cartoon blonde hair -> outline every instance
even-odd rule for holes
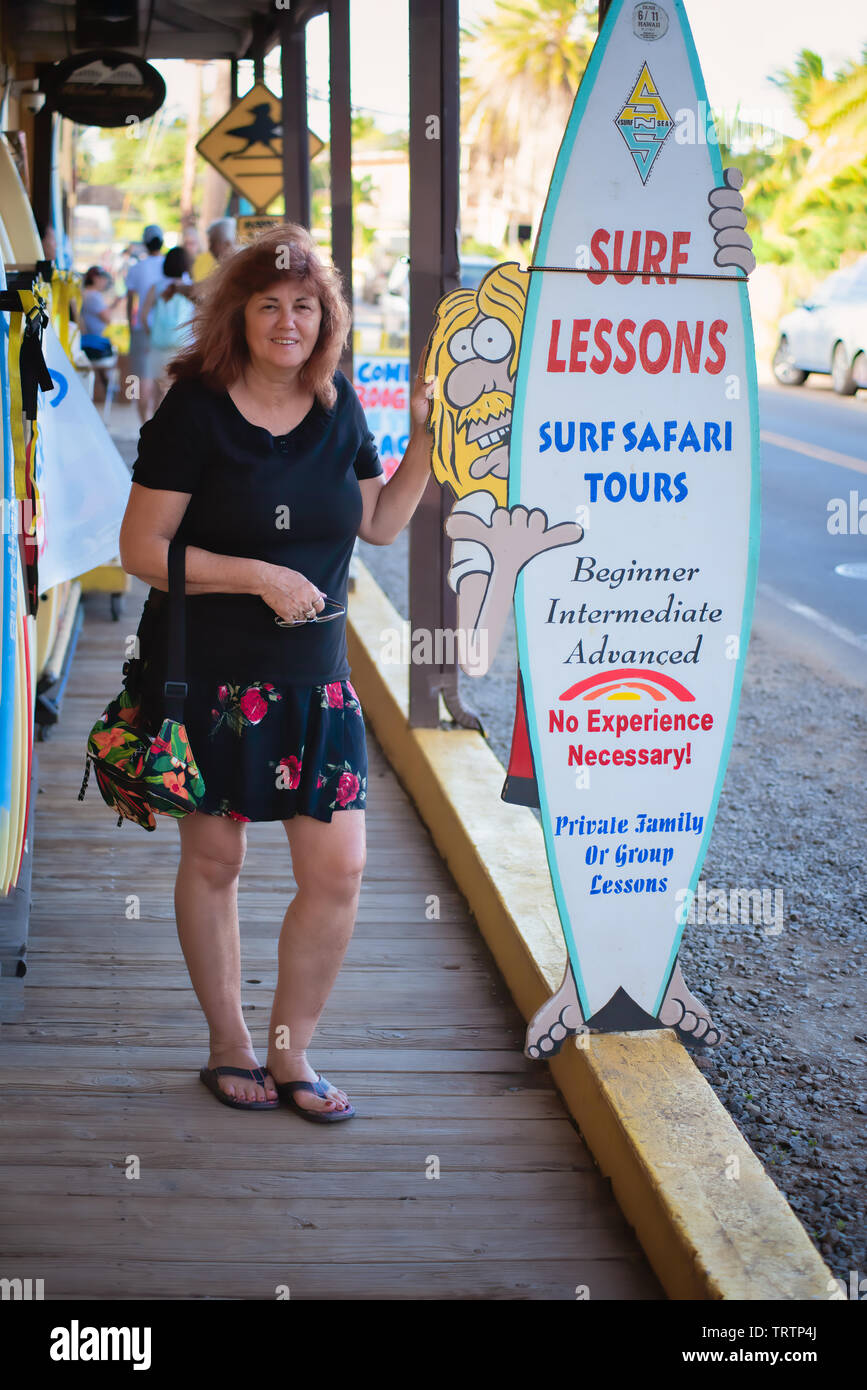
[[[509,262],[495,267],[486,273],[477,290],[463,288],[448,293],[435,306],[435,324],[429,342],[424,374],[436,376],[437,388],[431,409],[431,425],[435,436],[431,466],[439,484],[448,483],[458,497],[479,489],[492,490],[492,479],[486,478],[477,480],[458,470],[456,459],[456,411],[444,397],[443,383],[450,370],[456,365],[448,350],[447,343],[454,333],[470,325],[479,314],[500,320],[511,332],[514,344],[508,367],[510,378],[516,374],[529,276],[517,263]],[[505,498],[505,480],[497,480],[500,484]]]

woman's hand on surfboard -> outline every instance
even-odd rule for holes
[[[564,522],[548,528],[546,513],[540,509],[529,510],[520,504],[511,509],[498,507],[492,512],[490,526],[480,517],[466,511],[452,511],[443,528],[452,540],[463,539],[480,541],[492,554],[496,566],[507,568],[516,574],[533,556],[554,548],[579,542],[583,536],[583,529],[579,524]]]
[[[709,216],[710,225],[714,228],[714,240],[718,248],[713,261],[719,266],[737,266],[748,275],[756,266],[751,239],[746,231],[747,220],[744,210],[744,201],[740,191],[743,183],[743,175],[737,167],[724,170],[725,187],[711,189],[708,200],[713,210]]]
[[[430,403],[434,396],[437,378],[433,375],[424,377],[424,367],[427,354],[427,346],[421,352],[410,401],[410,411],[413,428],[424,427],[428,422],[430,410]]]

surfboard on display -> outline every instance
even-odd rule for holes
[[[714,821],[734,730],[753,607],[759,537],[758,408],[751,323],[744,270],[752,263],[746,234],[714,235],[739,221],[708,190],[739,187],[739,179],[723,176],[698,59],[681,0],[650,6],[615,0],[581,83],[553,174],[531,270],[514,398],[507,501],[544,512],[547,525],[574,520],[585,532],[579,546],[548,549],[520,571],[515,591],[515,613],[528,728],[546,848],[582,1023],[605,1029],[644,1028],[659,1020]],[[528,1031],[528,1055],[546,1055],[579,1026],[577,1015],[544,1008]]]
[[[546,853],[569,960],[562,985],[528,1025],[525,1052],[532,1057],[550,1056],[584,1027],[617,1031],[672,1026],[688,1041],[710,1046],[720,1038],[705,1007],[691,994],[677,964],[680,941],[711,833],[734,730],[752,613],[759,539],[759,456],[756,375],[746,279],[754,264],[737,170],[722,170],[696,52],[681,0],[654,5],[614,0],[582,81],[558,155],[531,265],[508,263],[489,270],[476,289],[460,288],[438,302],[424,370],[438,382],[431,411],[433,473],[456,497],[444,529],[453,541],[448,581],[457,594],[459,663],[473,677],[489,670],[513,601],[519,654],[514,732],[503,800],[539,807]]]

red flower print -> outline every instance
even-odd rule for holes
[[[346,683],[348,689],[353,698],[357,700],[359,698],[351,682],[347,680]]]
[[[334,682],[326,685],[326,691],[329,707],[334,708],[342,708],[344,704],[342,688],[340,682]]]
[[[321,772],[317,780],[317,788],[322,787],[325,783],[326,779],[322,777]]]
[[[359,787],[359,779],[355,774],[344,772],[340,777],[337,785],[336,798],[340,806],[344,807],[356,798]]]
[[[240,699],[240,708],[245,718],[252,724],[259,724],[267,710],[267,701],[263,699],[258,690],[250,687],[243,694]]]
[[[280,768],[285,769],[284,778],[284,784],[290,789],[294,789],[298,787],[300,781],[301,765],[300,759],[296,755],[291,755],[280,760],[277,765]]]
[[[222,704],[225,702],[228,696],[228,689],[226,685],[221,685],[218,689],[218,698]]]
[[[262,688],[265,690],[269,691],[274,689],[273,684],[269,683],[263,683]]]
[[[231,810],[227,810],[226,814],[235,821],[240,822],[249,822],[250,818]]]

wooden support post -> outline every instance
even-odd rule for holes
[[[280,10],[277,15],[281,50],[282,96],[282,137],[284,202],[287,221],[296,222],[309,229],[311,216],[307,98],[305,20],[296,18],[294,11]]]
[[[352,257],[353,227],[351,158],[352,140],[351,113],[349,0],[331,0],[329,11],[331,232],[332,261],[342,274],[345,293],[351,308],[353,303]],[[353,343],[351,336],[340,362],[340,368],[349,380],[353,380]]]

